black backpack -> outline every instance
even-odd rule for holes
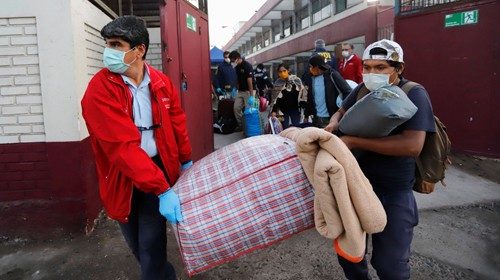
[[[446,126],[434,115],[436,133],[426,133],[424,145],[418,157],[416,157],[416,172],[415,177],[416,179],[413,188],[414,191],[421,193],[428,194],[434,191],[435,184],[441,182],[443,186],[447,186],[444,182],[446,166],[451,164],[450,156],[451,150],[451,142],[446,132]],[[416,86],[420,86],[417,82],[408,81],[400,88],[407,94]],[[364,84],[359,90],[357,94],[357,101],[370,92],[369,91]]]
[[[237,122],[235,118],[230,116],[221,116],[213,125],[214,131],[215,133],[224,134],[232,134],[237,126]]]

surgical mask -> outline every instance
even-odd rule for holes
[[[235,68],[238,64],[236,62],[235,60],[235,62],[231,62],[232,67]]]
[[[381,74],[369,73],[367,74],[362,74],[363,78],[363,81],[368,90],[373,91],[374,91],[385,86],[387,86],[391,84],[389,82],[390,74]]]
[[[121,74],[125,73],[130,66],[137,58],[133,60],[130,64],[126,64],[124,61],[125,54],[136,48],[133,48],[126,52],[106,47],[104,50],[103,55],[103,62],[106,68],[107,68],[112,72],[116,73]]]
[[[224,60],[226,63],[230,63],[230,59],[228,58],[224,58]]]
[[[350,56],[350,52],[348,51],[342,51],[342,55],[344,58],[348,58]]]
[[[279,72],[278,75],[280,79],[287,80],[289,76],[289,73],[286,71],[282,71],[284,72]]]

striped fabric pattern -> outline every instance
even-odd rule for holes
[[[184,221],[178,224],[176,230],[179,246],[187,272],[191,276],[260,248],[265,247],[299,232],[314,226],[313,209],[314,192],[306,177],[296,153],[294,141],[277,135],[263,135],[245,139],[221,149],[200,160],[181,177],[174,187],[180,198]]]

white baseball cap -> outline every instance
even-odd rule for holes
[[[392,61],[404,63],[403,56],[403,50],[399,44],[390,40],[384,39],[370,44],[365,50],[362,59],[365,60],[369,59],[382,60]],[[372,50],[376,48],[380,48],[386,51],[386,54],[378,52],[371,54]]]

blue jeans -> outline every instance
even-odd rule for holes
[[[384,280],[393,279],[410,279],[410,273],[409,259],[410,255],[410,247],[413,236],[413,229],[418,223],[418,211],[416,201],[412,190],[382,194],[377,194],[387,214],[387,225],[382,233],[372,234],[372,244],[373,248],[372,253],[371,263],[380,279]],[[339,263],[343,269],[347,279],[371,279],[368,273],[366,256],[360,263],[352,263],[339,256],[338,257]]]

